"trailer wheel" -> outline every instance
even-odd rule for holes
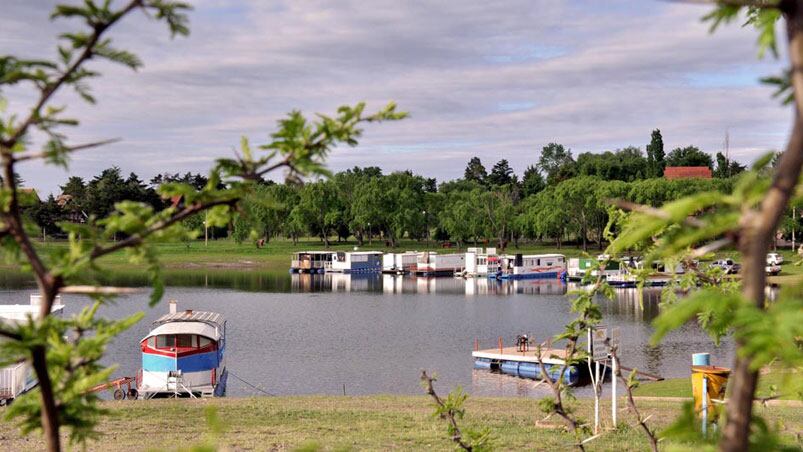
[[[125,397],[125,392],[121,389],[117,388],[119,389],[115,389],[113,393],[113,398],[116,400],[123,400]]]
[[[137,389],[132,388],[128,390],[127,396],[130,400],[134,400],[138,398],[138,393]]]

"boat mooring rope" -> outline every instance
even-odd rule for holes
[[[241,382],[254,389],[269,396],[276,396],[276,394],[271,393],[260,388],[252,384],[238,376],[229,370],[228,373],[235,378]]]

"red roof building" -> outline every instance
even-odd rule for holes
[[[664,177],[669,180],[695,178],[712,179],[712,172],[710,168],[706,166],[698,166],[694,167],[688,166],[682,166],[680,167],[666,167],[664,170]]]

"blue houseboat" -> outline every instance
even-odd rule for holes
[[[225,395],[227,375],[224,356],[226,340],[226,321],[220,313],[188,310],[176,312],[176,301],[171,301],[169,313],[156,320],[147,336],[141,340],[142,368],[137,378],[138,391],[141,398],[177,397],[208,397]]]

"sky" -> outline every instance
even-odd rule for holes
[[[138,53],[145,66],[137,71],[96,61],[89,65],[104,75],[91,83],[98,104],[88,105],[67,92],[54,99],[82,124],[66,131],[72,144],[118,137],[121,142],[76,154],[68,169],[27,162],[19,171],[26,184],[44,193],[56,193],[70,174],[90,178],[113,164],[146,180],[161,172],[207,172],[216,157],[230,156],[244,135],[254,144],[266,143],[278,120],[295,108],[308,115],[333,113],[339,105],[365,101],[371,111],[392,100],[411,116],[404,121],[367,126],[358,148],[337,148],[328,161],[333,171],[358,166],[379,166],[386,172],[406,169],[442,181],[461,177],[467,161],[477,155],[488,168],[505,158],[519,175],[538,160],[541,148],[552,141],[564,144],[575,153],[602,152],[632,145],[644,148],[654,128],[661,129],[666,149],[693,144],[712,154],[723,150],[725,132],[730,134],[730,156],[747,164],[768,150],[783,148],[792,116],[757,79],[782,72],[782,61],[757,58],[756,31],[733,24],[712,34],[700,20],[711,6],[666,1],[522,0],[493,1],[303,0],[193,0],[190,37],[171,39],[165,25],[136,12],[110,34],[116,46]],[[48,0],[4,0],[0,22],[0,53],[26,58],[55,58],[58,33],[80,28],[76,21],[47,19],[54,3]],[[35,98],[32,90],[14,87],[4,90],[9,112],[24,112]]]

